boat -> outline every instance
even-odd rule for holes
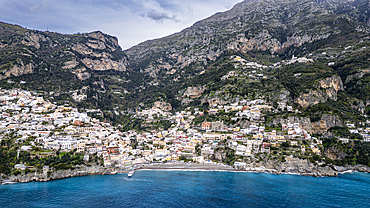
[[[135,170],[131,170],[128,174],[129,179],[131,177],[132,177],[135,172]]]
[[[19,183],[15,181],[2,181],[1,180],[0,185],[7,185]]]

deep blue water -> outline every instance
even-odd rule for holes
[[[320,178],[292,175],[277,175],[258,173],[232,172],[177,171],[137,171],[132,178],[128,179],[126,175],[121,174],[106,176],[88,176],[64,179],[47,182],[34,182],[23,184],[4,185],[0,186],[0,207],[137,207],[370,207],[370,174],[364,173],[343,174],[337,177],[324,177]]]

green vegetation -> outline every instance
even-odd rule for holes
[[[278,69],[276,73],[277,77],[281,80],[286,89],[289,90],[293,98],[297,97],[302,93],[307,92],[312,89],[317,89],[318,85],[318,80],[335,75],[335,71],[333,70],[325,64],[320,62],[313,62],[315,63],[297,64],[293,64],[286,66],[281,69]],[[293,75],[300,74],[298,77]]]
[[[31,167],[38,169],[36,170],[41,170],[43,166],[47,165],[56,169],[56,170],[65,169],[70,169],[77,165],[85,164],[83,160],[83,155],[73,152],[57,153],[56,156],[53,156],[45,158],[41,158],[35,157],[31,158],[31,153],[22,151],[19,152],[19,157],[17,157],[17,151],[18,147],[13,145],[4,147],[7,141],[2,141],[2,146],[0,149],[0,173],[6,174],[10,174],[13,172],[14,176],[20,173],[19,171],[14,169],[14,164],[24,164]]]
[[[348,143],[344,143],[334,138],[328,138],[323,140],[323,145],[326,151],[330,149],[334,151],[337,157],[337,158],[332,160],[333,164],[340,165],[353,165],[360,164],[370,166],[370,156],[369,158],[370,150],[370,143],[368,142],[355,141],[351,141]]]

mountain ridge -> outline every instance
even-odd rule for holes
[[[178,70],[195,62],[201,62],[206,63],[215,60],[223,51],[230,50],[245,52],[257,50],[258,51],[269,51],[273,53],[278,53],[286,50],[291,46],[300,46],[305,43],[328,38],[334,25],[332,21],[343,21],[340,25],[345,25],[353,29],[360,29],[366,25],[351,25],[354,23],[345,23],[346,19],[340,19],[340,15],[338,15],[328,22],[324,22],[322,16],[312,17],[313,12],[319,12],[319,15],[330,16],[325,8],[330,1],[321,1],[324,6],[312,1],[301,0],[299,1],[244,1],[234,6],[231,10],[213,15],[210,17],[197,22],[192,26],[172,35],[159,39],[152,40],[144,42],[125,51],[129,57],[133,64],[133,69],[145,71],[155,77],[159,70],[167,70],[172,67]],[[292,11],[299,10],[294,13],[298,14],[300,10],[313,9],[313,11],[306,12],[307,17],[298,15],[299,18],[306,18],[299,20],[298,29],[289,29],[288,27],[292,22]],[[308,34],[306,28],[312,28],[313,25],[315,30]],[[339,33],[347,28],[336,28],[337,33]],[[266,20],[269,25],[264,25],[264,17],[271,18]],[[316,26],[316,22],[324,24]],[[288,15],[288,18],[278,16]],[[284,21],[291,21],[284,24]],[[287,10],[289,14],[284,14]],[[270,16],[266,13],[271,12]],[[263,7],[259,5],[263,3]],[[370,29],[366,26],[366,30]]]
[[[330,106],[321,108],[339,115],[341,110],[346,109],[342,119],[353,119],[361,114],[366,114],[370,101],[370,95],[367,90],[368,73],[366,67],[368,57],[369,15],[363,11],[364,6],[369,4],[369,0],[315,1],[304,0],[294,1],[256,0],[239,2],[231,10],[215,14],[177,33],[162,38],[146,41],[125,51],[121,49],[116,38],[102,33],[98,31],[84,34],[67,35],[29,30],[15,26],[14,40],[2,30],[0,52],[5,58],[1,60],[1,86],[12,87],[16,81],[18,87],[56,92],[60,95],[77,93],[86,95],[85,100],[76,102],[68,96],[67,97],[72,104],[83,108],[88,107],[103,108],[103,118],[119,122],[127,110],[132,111],[153,105],[155,101],[164,102],[163,106],[169,105],[174,111],[188,107],[200,106],[204,109],[209,106],[259,97],[270,103],[282,102],[295,107],[315,119],[323,114],[311,112],[312,108],[322,104]],[[359,62],[366,68],[359,68]],[[355,61],[349,63],[347,59]]]

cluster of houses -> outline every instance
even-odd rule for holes
[[[280,68],[285,65],[288,65],[296,63],[304,63],[313,62],[313,59],[307,59],[306,57],[302,57],[298,58],[293,55],[291,60],[284,60],[280,62],[275,63],[270,66],[266,66],[255,62],[249,62],[239,56],[231,56],[230,58],[234,63],[235,70],[236,69],[241,69],[241,68],[245,70],[248,69],[252,69],[252,71],[249,70],[241,72],[233,71],[229,71],[228,74],[224,75],[221,79],[222,80],[228,79],[229,78],[243,76],[256,79],[266,79],[267,77],[261,72],[260,71],[271,68],[271,69],[275,69]]]
[[[247,128],[229,127],[221,121],[213,122],[204,121],[200,126],[193,125],[192,121],[197,117],[204,114],[198,109],[189,109],[173,114],[155,107],[138,112],[133,116],[152,120],[166,118],[174,124],[167,130],[155,130],[148,132],[139,132],[132,130],[123,133],[115,127],[91,117],[85,112],[79,112],[78,109],[65,106],[59,106],[45,100],[36,93],[22,90],[8,90],[0,89],[0,96],[0,140],[12,134],[15,138],[15,142],[20,145],[19,151],[29,151],[32,157],[49,157],[54,156],[56,151],[75,151],[84,154],[88,160],[88,155],[97,155],[103,157],[105,165],[124,166],[162,161],[171,161],[186,158],[198,162],[204,163],[210,160],[220,145],[234,149],[237,156],[252,156],[257,153],[269,153],[271,146],[278,146],[283,142],[289,141],[291,145],[298,145],[302,153],[309,147],[315,154],[320,152],[318,146],[321,140],[314,138],[297,123],[282,124],[280,129],[266,131],[265,126],[252,124]],[[258,119],[262,116],[263,111],[271,110],[273,106],[265,105],[263,100],[257,100],[249,101],[244,100],[230,105],[215,105],[209,110],[210,114],[223,110],[230,112],[235,112],[235,117]],[[302,140],[315,141],[309,142],[310,146],[300,146]]]
[[[354,124],[347,123],[346,125],[348,129],[351,134],[360,134],[365,142],[370,142],[370,127],[364,128],[359,127],[359,128]],[[347,142],[348,142],[348,139],[342,138],[341,139],[342,141]],[[367,121],[367,124],[370,124],[370,121]],[[362,124],[361,121],[360,124]],[[366,125],[365,122],[364,124]]]

